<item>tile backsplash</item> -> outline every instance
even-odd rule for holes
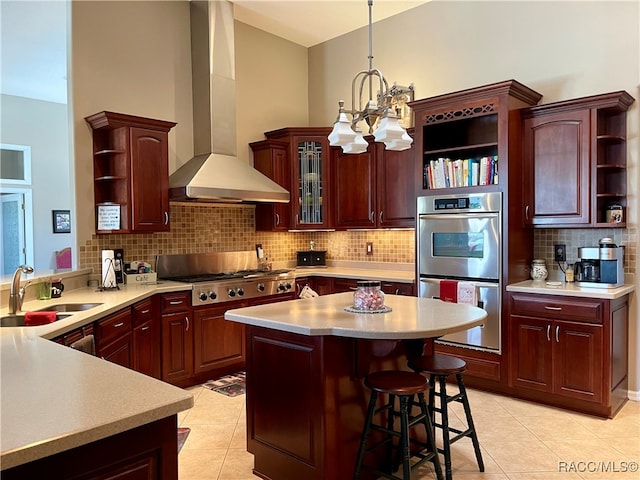
[[[601,238],[608,237],[613,239],[615,244],[625,246],[624,257],[624,270],[626,274],[636,274],[635,270],[638,241],[638,233],[637,228],[624,229],[620,228],[599,228],[595,229],[534,229],[534,258],[540,258],[545,259],[549,271],[559,271],[559,267],[554,260],[554,244],[565,244],[567,248],[567,263],[571,264],[578,261],[578,247],[597,247]]]
[[[123,248],[125,261],[143,260],[153,264],[156,254],[196,253],[253,250],[259,242],[271,261],[295,261],[297,251],[309,249],[312,240],[315,250],[327,250],[327,260],[374,262],[413,263],[415,255],[414,229],[402,230],[364,230],[341,232],[303,232],[281,233],[255,231],[255,210],[252,206],[238,205],[207,205],[172,203],[170,215],[171,231],[163,233],[137,234],[94,235],[80,250],[80,268],[90,267],[96,272],[100,272],[101,250]],[[366,255],[366,242],[373,242],[373,255]]]
[[[261,243],[270,260],[276,262],[295,261],[297,251],[308,250],[312,240],[315,250],[327,250],[327,260],[338,261],[413,263],[415,258],[415,238],[413,229],[401,230],[366,230],[331,232],[310,232],[280,233],[255,231],[255,207],[246,205],[211,205],[176,203],[171,205],[171,231],[164,233],[116,235],[93,235],[90,241],[80,248],[79,268],[92,267],[94,272],[100,272],[101,250],[106,249],[123,248],[126,261],[143,260],[153,264],[156,254],[217,252],[245,250],[254,250],[257,243]],[[544,258],[550,271],[559,270],[553,256],[553,245],[559,243],[567,245],[567,263],[573,263],[578,260],[577,249],[582,246],[597,246],[599,238],[612,237],[617,245],[625,245],[625,273],[635,274],[638,234],[635,229],[534,229],[534,258]],[[373,255],[366,255],[366,242],[373,242]]]

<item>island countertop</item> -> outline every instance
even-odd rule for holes
[[[460,331],[482,324],[487,315],[484,310],[470,305],[449,303],[434,299],[395,295],[385,295],[385,305],[392,308],[391,312],[373,314],[348,312],[343,309],[352,304],[354,294],[347,292],[311,298],[295,300],[230,310],[225,313],[225,319],[241,323],[310,336],[329,335],[354,338],[373,339],[397,339],[430,338]]]

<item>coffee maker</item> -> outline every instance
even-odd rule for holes
[[[576,282],[576,286],[588,287],[611,288],[615,288],[624,285],[624,270],[623,266],[624,246],[616,246],[612,238],[604,238],[599,240],[599,247],[582,247],[578,248],[578,255],[580,259],[575,265],[574,275]]]

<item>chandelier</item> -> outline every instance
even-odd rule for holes
[[[373,68],[372,41],[372,10],[373,0],[368,0],[369,18],[368,28],[369,32],[369,69],[358,72],[352,82],[352,95],[351,110],[345,110],[343,99],[339,101],[339,111],[337,119],[328,138],[331,146],[341,146],[344,153],[364,153],[367,149],[368,143],[364,138],[359,123],[365,121],[369,129],[368,133],[373,134],[375,141],[384,143],[387,150],[401,151],[409,149],[413,141],[399,121],[399,113],[394,106],[405,101],[407,94],[413,95],[413,85],[406,87],[394,85],[390,88],[387,81],[380,70]],[[368,92],[368,99],[363,98],[364,91]],[[378,89],[374,97],[374,88],[377,84]]]

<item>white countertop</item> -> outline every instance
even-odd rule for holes
[[[157,285],[139,286],[127,285],[118,290],[99,292],[94,288],[85,288],[63,293],[63,297],[46,301],[24,302],[23,311],[35,310],[57,303],[102,303],[102,305],[87,311],[74,313],[69,317],[44,326],[30,327],[0,327],[0,423],[0,467],[4,469],[19,465],[104,438],[177,413],[193,406],[193,395],[187,391],[134,371],[47,340],[116,311],[151,295],[165,291],[174,291],[191,287],[167,282]],[[2,316],[8,312],[4,307]]]
[[[2,469],[13,467],[101,439],[177,413],[193,406],[193,397],[191,393],[134,371],[27,333],[23,334],[5,335],[0,336],[1,360],[1,404],[0,462]]]
[[[555,282],[537,281],[530,280],[517,283],[506,286],[507,291],[524,293],[528,293],[552,295],[558,295],[578,297],[608,299],[616,299],[635,291],[635,285],[631,284],[626,284],[620,287],[614,288],[602,288],[584,287],[576,286],[575,283]]]
[[[155,294],[185,290],[191,290],[191,284],[166,281],[161,281],[157,284],[141,285],[121,285],[119,290],[98,291],[96,287],[86,287],[63,293],[62,297],[44,301],[40,300],[35,300],[24,302],[22,312],[34,311],[39,310],[51,305],[66,303],[100,303],[100,306],[85,311],[64,313],[72,313],[69,317],[58,320],[53,323],[41,326],[19,327],[0,327],[0,336],[11,334],[27,334],[50,339],[68,332],[76,328],[92,322]],[[3,316],[8,314],[8,307],[0,308],[0,314]]]
[[[352,305],[353,293],[341,293],[311,298],[295,300],[230,310],[225,313],[226,319],[246,324],[306,335],[330,335],[354,338],[385,339],[431,338],[468,329],[481,324],[487,315],[484,310],[469,305],[448,303],[438,300],[405,296],[385,295],[385,304],[392,308],[392,312],[378,314],[350,313],[345,311],[344,307]]]

